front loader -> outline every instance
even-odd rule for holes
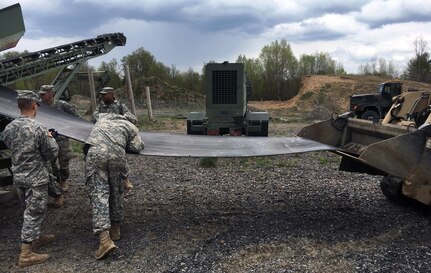
[[[393,104],[386,116],[379,122],[352,118],[354,114],[349,112],[339,116],[334,116],[328,120],[305,127],[299,132],[299,136],[339,148],[336,153],[342,156],[339,170],[354,172],[359,172],[383,176],[381,183],[382,192],[391,200],[402,203],[408,202],[414,199],[426,205],[431,205],[431,144],[429,140],[431,133],[431,118],[430,114],[431,92],[427,91],[405,92],[394,98]]]

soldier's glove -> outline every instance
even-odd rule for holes
[[[51,135],[55,140],[58,136],[58,132],[53,128],[52,128],[48,130],[51,134]]]
[[[86,144],[83,145],[83,152],[85,156],[87,155],[88,151],[91,146],[92,145],[90,145],[86,143]]]

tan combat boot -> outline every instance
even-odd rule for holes
[[[131,191],[133,189],[133,185],[132,184],[128,178],[127,177],[124,181],[124,186],[126,191]]]
[[[19,257],[18,264],[20,267],[24,267],[42,263],[48,259],[50,255],[46,254],[40,254],[32,252],[31,248],[31,244],[22,244],[21,247],[21,252]]]
[[[109,231],[110,236],[113,241],[121,240],[120,239],[121,237],[120,226],[118,222],[111,222],[111,227]]]
[[[54,198],[54,201],[50,202],[49,205],[55,208],[59,208],[63,206],[64,204],[64,195],[62,194]]]
[[[95,254],[96,259],[101,259],[106,257],[117,248],[117,247],[111,239],[108,231],[104,231],[99,234],[99,238],[100,242],[98,250],[96,252],[96,256]]]
[[[37,248],[47,244],[55,240],[55,236],[51,234],[46,234],[48,235],[41,235],[38,239],[34,240],[31,244],[31,249],[34,250]]]

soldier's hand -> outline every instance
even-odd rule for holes
[[[54,129],[49,129],[48,132],[48,136],[54,138],[56,138],[58,135],[57,131]]]
[[[128,178],[125,178],[124,183],[125,190],[126,192],[130,192],[133,188],[133,185]]]

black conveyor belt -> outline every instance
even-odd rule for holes
[[[146,155],[170,156],[191,157],[235,157],[258,156],[276,155],[308,152],[324,150],[336,150],[336,148],[313,141],[297,137],[254,137],[206,136],[187,135],[149,132],[141,131],[140,133],[145,143],[145,148],[141,154]],[[93,125],[93,123],[73,116],[49,107],[42,104],[35,119],[49,128],[55,128],[60,134],[79,141],[84,142],[88,136]],[[0,85],[0,115],[15,118],[19,117],[19,112],[16,101],[17,92]]]

